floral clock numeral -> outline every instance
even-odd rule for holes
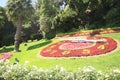
[[[90,50],[88,49],[84,49],[83,52],[83,54],[88,55],[86,54],[90,54]]]
[[[53,54],[57,52],[56,50],[53,50],[49,53],[52,54]]]
[[[102,50],[105,49],[105,46],[103,45],[101,45],[96,48]]]
[[[48,49],[44,51],[44,53],[49,52],[53,51],[51,50],[53,49]]]
[[[70,52],[69,50],[67,51],[62,52],[62,55],[66,55],[71,53]]]

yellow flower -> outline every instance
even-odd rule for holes
[[[70,54],[70,51],[68,50],[63,52],[62,51],[62,55],[65,55]]]
[[[52,48],[53,48],[57,45],[53,45],[51,46],[49,47]]]
[[[90,50],[88,49],[84,49],[83,52],[83,54],[90,54]]]
[[[49,53],[52,54],[53,54],[57,52],[56,50],[53,50]]]
[[[105,49],[105,46],[103,45],[101,45],[96,48],[98,49],[102,49],[100,50]]]
[[[43,52],[47,53],[45,52],[51,52],[53,50],[51,49],[48,48],[48,49]]]

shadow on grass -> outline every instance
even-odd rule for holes
[[[48,41],[37,44],[29,47],[28,48],[27,50],[32,50],[37,48],[42,47],[52,42],[53,41],[49,40]]]
[[[12,47],[8,48],[4,47],[1,49],[0,48],[0,52],[10,52],[14,50],[14,48]]]

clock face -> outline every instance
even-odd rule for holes
[[[87,37],[85,41],[81,40],[83,41],[80,40],[76,41],[72,41],[75,39],[71,40],[63,40],[56,43],[54,43],[44,48],[40,53],[41,56],[48,57],[76,57],[91,56],[105,54],[115,49],[116,49],[117,45],[117,43],[114,39],[107,37],[96,36],[92,37]]]
[[[88,48],[92,47],[96,44],[92,42],[67,42],[62,44],[59,46],[59,49],[64,50],[76,50]]]

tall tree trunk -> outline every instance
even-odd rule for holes
[[[20,50],[19,49],[21,37],[21,33],[22,23],[22,17],[20,16],[18,16],[18,24],[15,36],[14,40],[15,38],[14,46],[14,50],[15,52],[19,52]]]

